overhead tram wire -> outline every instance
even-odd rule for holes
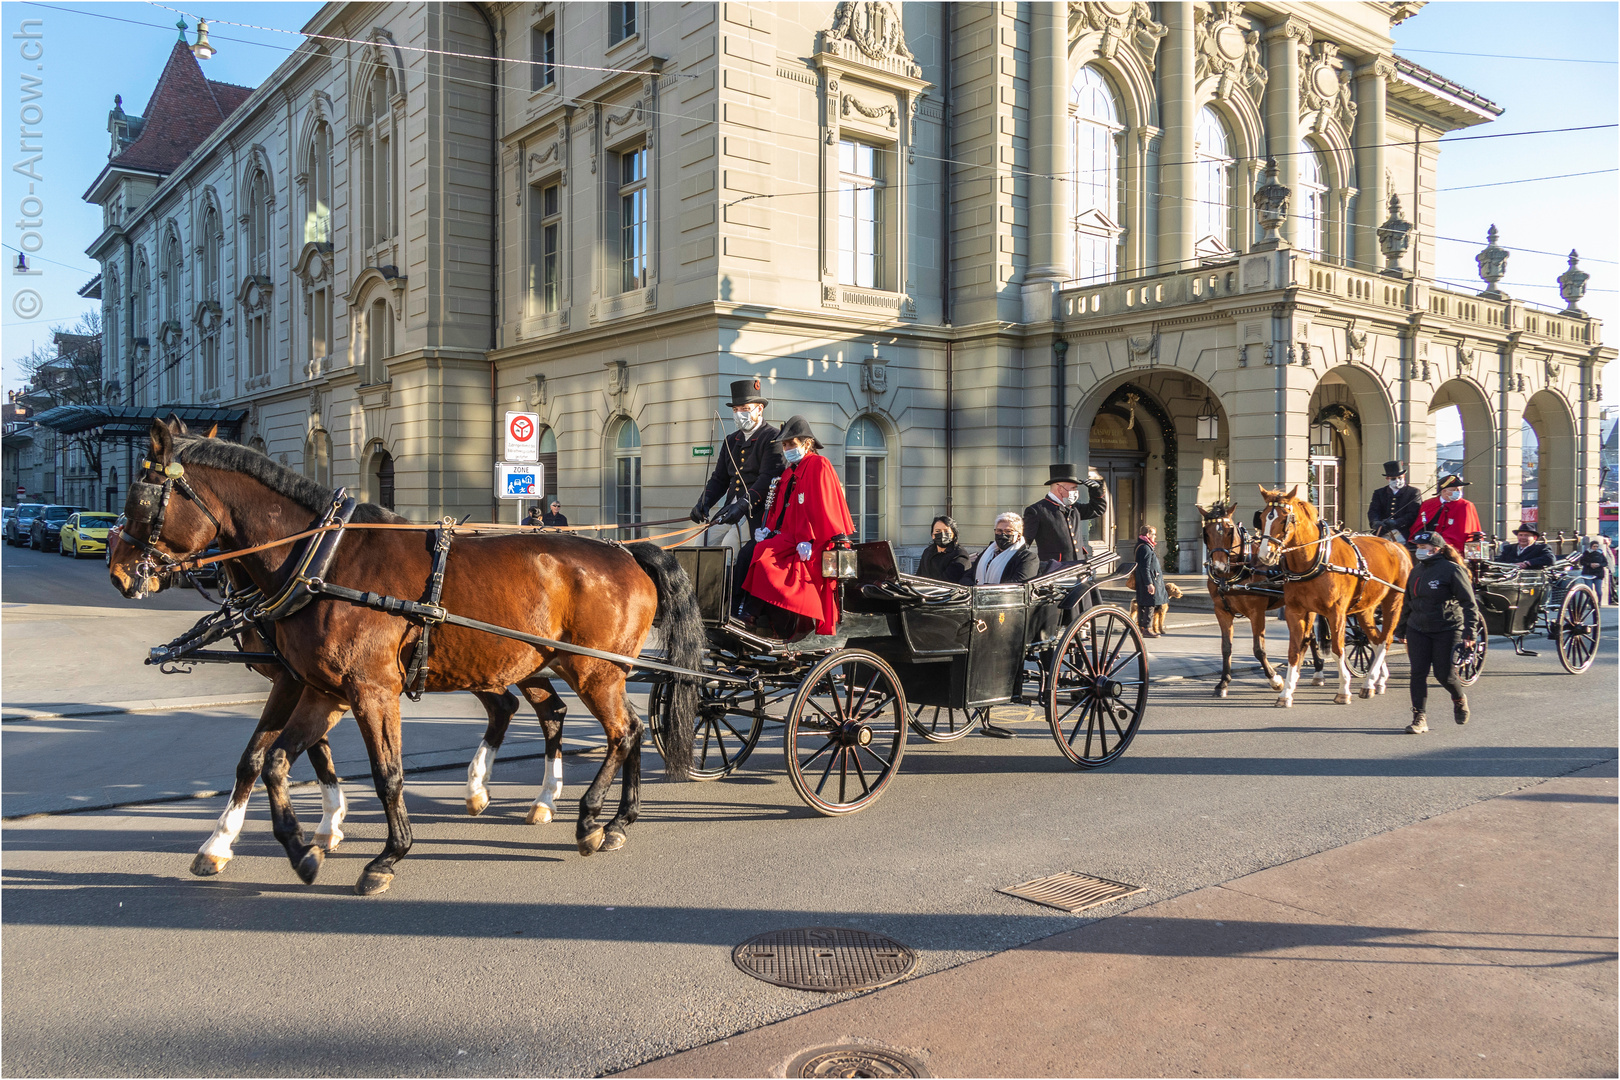
[[[1544,62],[1555,62],[1612,65],[1620,65],[1620,60],[1606,59],[1593,59],[1570,57],[1545,57],[1499,54],[1488,54],[1417,48],[1400,48],[1397,55],[1415,54],[1438,55]]]

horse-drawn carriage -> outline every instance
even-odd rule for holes
[[[767,723],[782,725],[787,775],[801,798],[820,813],[836,816],[861,810],[878,798],[901,766],[908,728],[929,742],[955,742],[987,719],[990,706],[1012,702],[1041,705],[1060,752],[1081,769],[1105,766],[1124,754],[1140,724],[1148,698],[1148,659],[1139,631],[1125,611],[1108,605],[1085,608],[1080,601],[1117,557],[1110,552],[1092,563],[1067,566],[1028,583],[966,587],[901,574],[888,541],[857,545],[851,576],[839,580],[840,619],[834,634],[779,641],[762,637],[726,617],[735,568],[729,548],[675,549],[696,589],[709,643],[704,667],[713,677],[700,690],[690,776],[704,781],[728,776],[750,757]],[[670,680],[656,682],[649,699],[653,736],[662,753]]]

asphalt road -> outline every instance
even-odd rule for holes
[[[6,821],[3,833],[4,902],[0,922],[4,1072],[15,1075],[204,1074],[595,1075],[817,1008],[830,998],[758,983],[731,965],[730,948],[763,930],[822,924],[875,929],[919,950],[923,972],[952,966],[1088,922],[993,890],[1067,868],[1147,886],[1145,893],[1097,911],[1103,917],[1267,868],[1616,757],[1617,676],[1613,611],[1605,610],[1606,639],[1596,666],[1581,678],[1565,675],[1550,652],[1523,659],[1497,641],[1467,728],[1440,720],[1426,737],[1405,736],[1405,694],[1333,707],[1330,688],[1301,687],[1296,708],[1283,712],[1254,678],[1214,701],[1207,680],[1161,684],[1132,750],[1111,769],[1083,774],[1064,763],[1038,724],[1011,743],[974,736],[948,747],[911,742],[900,776],[878,804],[849,819],[819,818],[794,797],[770,732],[742,773],[722,783],[666,785],[650,752],[642,815],[624,851],[583,859],[573,851],[571,820],[531,827],[522,820],[541,773],[538,760],[497,763],[492,805],[479,820],[465,817],[457,750],[483,723],[468,695],[429,698],[405,745],[457,767],[412,774],[406,788],[417,843],[387,895],[361,900],[350,889],[385,832],[362,767],[344,765],[352,806],[347,839],[312,887],[299,884],[270,834],[262,796],[256,796],[234,860],[219,879],[192,879],[186,869],[224,803],[216,797]],[[156,776],[168,787],[203,772],[202,791],[227,774],[257,710],[246,706],[73,725],[60,721],[6,724],[0,747],[9,809],[14,789],[45,800],[70,792],[143,792]],[[576,799],[596,764],[578,753],[567,760],[565,800]],[[576,705],[567,729],[576,749],[591,740]],[[339,760],[356,761],[349,722],[337,729]],[[306,823],[319,817],[314,791],[295,793]]]

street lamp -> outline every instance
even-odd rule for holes
[[[199,18],[197,25],[197,39],[191,50],[198,61],[210,59],[217,51],[210,43],[208,37],[208,25],[206,20]]]
[[[1206,398],[1201,411],[1196,418],[1196,436],[1198,442],[1214,442],[1218,437],[1218,417],[1211,399],[1206,393]]]
[[[1324,455],[1331,455],[1334,430],[1332,424],[1325,420],[1319,420],[1310,426],[1310,439],[1313,453]]]

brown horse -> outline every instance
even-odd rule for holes
[[[664,620],[670,664],[695,671],[706,643],[692,586],[672,556],[651,544],[620,545],[553,534],[495,533],[458,537],[447,560],[442,597],[444,609],[534,636],[627,656],[639,654],[656,615]],[[275,644],[287,667],[304,687],[283,728],[268,749],[262,774],[271,804],[274,830],[302,880],[312,882],[322,865],[323,849],[306,842],[286,792],[291,760],[325,735],[346,707],[354,712],[372,762],[373,780],[388,821],[388,844],[364,871],[355,888],[364,896],[386,890],[412,841],[404,804],[399,696],[421,625],[404,617],[326,596],[274,623]],[[248,448],[219,440],[187,436],[180,426],[153,421],[149,457],[127,500],[122,554],[111,561],[111,579],[127,597],[144,595],[155,572],[194,556],[216,539],[226,553],[267,544],[302,530],[330,501],[332,493]],[[560,676],[604,726],[608,753],[582,800],[575,840],[582,855],[622,847],[639,811],[641,721],[625,692],[627,664],[542,647],[446,623],[435,628],[425,688],[434,692],[469,690],[501,695],[508,685],[555,696],[547,676]],[[431,534],[424,530],[353,530],[345,534],[323,578],[338,586],[407,599],[423,596],[432,567]],[[696,680],[676,677],[667,740],[666,775],[684,779],[689,772]],[[295,545],[280,545],[233,560],[265,595],[274,597],[293,575]],[[619,768],[624,769],[620,810],[605,826],[597,820]],[[355,523],[407,524],[403,518],[368,504],[355,511]]]
[[[1242,617],[1249,619],[1253,640],[1253,652],[1273,690],[1282,690],[1284,680],[1271,666],[1266,648],[1265,627],[1269,612],[1281,608],[1283,604],[1280,584],[1270,586],[1271,591],[1261,592],[1252,590],[1268,587],[1268,581],[1252,567],[1248,540],[1232,516],[1235,507],[1218,503],[1208,509],[1200,506],[1203,542],[1207,552],[1206,583],[1222,637],[1222,673],[1214,693],[1215,697],[1226,698],[1232,677],[1232,658],[1235,618]],[[1314,665],[1314,685],[1323,685],[1323,664],[1314,634],[1307,637]]]
[[[1258,557],[1261,564],[1285,569],[1284,608],[1290,632],[1289,658],[1276,706],[1290,708],[1298,676],[1301,648],[1315,614],[1326,619],[1330,637],[1330,653],[1339,664],[1339,687],[1334,703],[1349,705],[1351,674],[1344,661],[1345,631],[1348,618],[1354,617],[1375,650],[1361,695],[1364,699],[1383,692],[1390,676],[1385,652],[1403,603],[1406,580],[1413,566],[1404,547],[1379,537],[1338,533],[1323,524],[1314,505],[1298,497],[1298,485],[1286,493],[1260,487],[1265,503]],[[1375,610],[1383,615],[1381,627],[1374,617]]]

